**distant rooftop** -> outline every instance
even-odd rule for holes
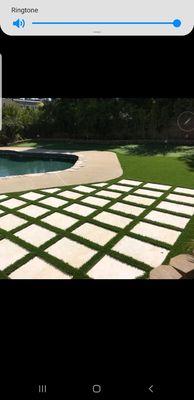
[[[35,108],[41,105],[45,100],[46,99],[32,100],[28,99],[12,98],[3,98],[2,101],[3,101],[3,105],[8,104],[15,102],[15,103],[19,104],[24,107],[28,107]]]

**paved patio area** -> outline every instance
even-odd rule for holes
[[[2,193],[45,188],[61,187],[65,185],[75,185],[81,183],[86,184],[94,182],[101,182],[117,178],[122,175],[123,172],[118,159],[115,153],[108,151],[84,151],[80,152],[70,152],[78,157],[78,159],[74,166],[63,171],[58,171],[43,173],[0,178],[0,194]],[[0,147],[0,150],[10,150],[20,152],[52,154],[68,154],[68,152],[63,151],[40,149],[34,149],[25,147]]]
[[[135,181],[130,179],[118,179],[110,183],[105,180],[88,184],[75,185],[40,189],[17,192],[8,192],[0,197],[0,276],[12,279],[140,279],[149,277],[150,271],[164,263],[166,258],[194,214],[194,190],[146,182]]]

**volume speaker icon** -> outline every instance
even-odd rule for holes
[[[23,19],[18,19],[15,21],[13,21],[13,26],[16,26],[18,28],[24,28],[25,26],[25,20]]]

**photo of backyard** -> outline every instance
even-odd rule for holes
[[[2,131],[0,131],[0,279],[153,279],[194,279],[194,99],[190,98],[22,98],[3,98],[2,103]]]

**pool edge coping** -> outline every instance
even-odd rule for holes
[[[69,155],[73,155],[77,157],[78,157],[73,166],[64,170],[59,170],[43,172],[38,173],[17,175],[13,175],[2,177],[0,175],[0,182],[1,184],[1,180],[6,180],[19,177],[31,177],[40,176],[57,173],[66,171],[71,169],[75,169],[74,167],[76,166],[76,169],[79,168],[82,166],[83,166],[84,160],[80,161],[80,158],[82,157],[79,157],[74,153],[67,152],[63,153],[46,152],[47,155],[60,154]],[[46,153],[44,152],[28,152],[28,155],[38,154],[42,155]],[[0,156],[1,154],[1,147],[0,149]],[[17,152],[16,150],[15,150],[14,151],[16,154]],[[22,152],[23,151],[19,151],[21,154]],[[9,153],[4,153],[7,154]]]
[[[0,177],[0,194],[33,190],[56,187],[69,186],[77,184],[83,184],[106,181],[118,178],[124,173],[116,154],[114,152],[104,151],[98,151],[94,150],[90,151],[73,152],[68,152],[57,150],[37,149],[33,150],[30,148],[14,148],[10,148],[16,151],[23,152],[31,150],[31,154],[37,153],[40,154],[69,154],[77,156],[78,158],[74,165],[66,170],[58,171],[52,171],[44,173],[17,175],[6,177]],[[5,150],[6,148],[0,147],[0,150]]]

